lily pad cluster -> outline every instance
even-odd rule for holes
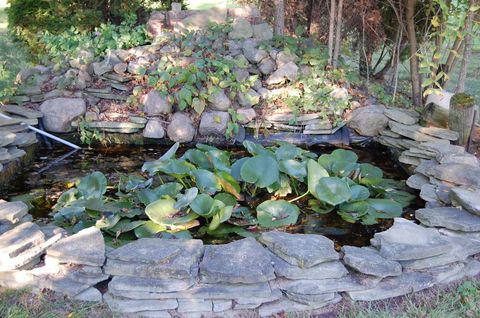
[[[379,220],[398,217],[415,197],[402,189],[402,182],[383,178],[382,170],[368,163],[358,163],[358,157],[354,152],[342,149],[318,156],[314,153],[284,142],[268,148],[246,140],[242,152],[231,152],[203,144],[197,144],[195,148],[189,149],[180,156],[176,155],[179,145],[175,144],[159,159],[144,163],[142,173],[125,176],[116,187],[107,188],[107,180],[101,172],[95,172],[81,179],[76,186],[62,194],[54,208],[56,221],[65,226],[73,226],[74,231],[89,226],[95,225],[114,237],[122,236],[127,238],[146,237],[157,235],[191,237],[191,230],[196,228],[195,235],[224,236],[233,233],[243,236],[255,235],[259,230],[290,226],[297,223],[300,213],[329,213],[335,211],[347,222],[359,222],[366,225],[376,224]]]

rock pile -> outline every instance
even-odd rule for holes
[[[413,111],[395,108],[385,108],[384,115],[389,119],[388,124],[388,128],[380,132],[379,142],[389,147],[404,150],[398,158],[400,162],[417,167],[423,159],[435,159],[439,152],[448,153],[457,151],[455,146],[451,146],[450,142],[458,139],[458,133],[447,129],[434,127],[423,127],[418,124],[420,118],[419,114]]]

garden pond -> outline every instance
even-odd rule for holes
[[[200,144],[195,148],[182,148],[163,146],[114,146],[106,148],[91,148],[78,151],[59,161],[69,150],[59,146],[38,151],[34,162],[17,176],[2,197],[29,202],[31,215],[39,222],[55,222],[70,231],[76,231],[95,224],[103,230],[109,244],[122,244],[133,239],[155,235],[202,238],[206,243],[223,243],[245,236],[255,235],[264,230],[274,228],[293,233],[312,233],[324,235],[334,240],[338,247],[344,245],[366,246],[373,235],[390,227],[393,217],[402,215],[412,219],[413,211],[420,206],[418,200],[403,183],[392,180],[405,180],[408,176],[394,161],[387,148],[375,144],[364,147],[354,147],[347,150],[318,146],[310,147],[307,151],[289,144],[282,144],[269,149],[248,141],[245,145],[220,149]],[[326,181],[319,185],[318,179]]]

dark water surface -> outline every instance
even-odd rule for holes
[[[49,214],[58,197],[76,178],[80,178],[94,171],[101,171],[106,175],[110,185],[116,184],[121,174],[139,172],[144,162],[157,159],[169,148],[164,146],[115,146],[107,148],[83,149],[58,162],[54,161],[71,151],[63,147],[56,147],[52,150],[44,149],[38,151],[35,161],[25,170],[19,173],[9,187],[7,193],[0,193],[0,197],[11,199],[17,195],[33,194],[36,199],[30,212],[36,219],[46,219],[50,218]],[[285,230],[290,232],[322,234],[334,240],[338,246],[347,244],[349,245],[364,246],[369,244],[369,240],[375,232],[383,231],[392,225],[392,221],[388,220],[374,226],[364,226],[360,224],[351,224],[344,221],[334,212],[324,215],[302,213],[297,225],[292,226]],[[359,162],[368,162],[381,168],[386,178],[399,179],[403,180],[408,177],[404,171],[395,164],[387,150],[381,146],[374,145],[369,147],[355,147],[351,149],[359,156]],[[329,153],[336,148],[311,147],[308,149],[318,154]],[[405,217],[410,217],[416,205],[415,204],[410,208],[406,209]],[[212,238],[202,238],[208,242],[218,242]],[[186,149],[179,151],[179,156]],[[229,148],[234,151],[240,148]]]

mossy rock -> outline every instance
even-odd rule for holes
[[[452,106],[461,107],[467,107],[474,106],[476,103],[474,96],[464,93],[458,93],[452,96],[451,102],[450,102]]]

